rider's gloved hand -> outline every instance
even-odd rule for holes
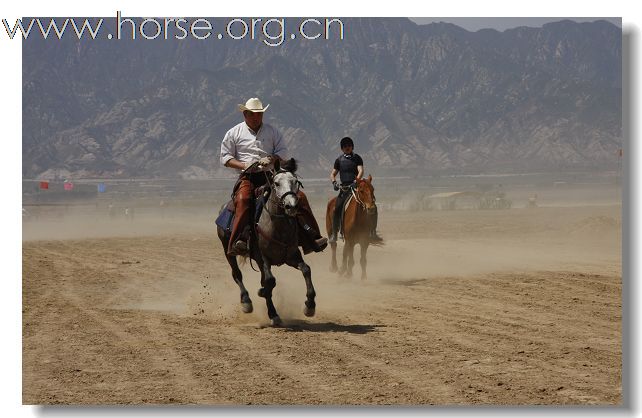
[[[339,190],[339,186],[336,181],[333,181],[332,184],[335,191],[338,191]]]
[[[266,156],[259,159],[259,164],[261,167],[265,167],[269,166],[272,162],[272,157],[270,156]]]

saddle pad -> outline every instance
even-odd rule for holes
[[[234,212],[230,208],[229,202],[218,216],[215,221],[216,225],[223,229],[223,230],[227,232],[231,232],[232,223],[234,216]]]

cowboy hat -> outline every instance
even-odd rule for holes
[[[269,104],[263,108],[262,102],[257,98],[251,98],[244,104],[246,105],[240,104],[239,103],[238,107],[240,111],[261,112],[265,112],[269,108]]]

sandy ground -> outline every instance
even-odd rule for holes
[[[586,206],[488,211],[382,212],[380,229],[387,241],[386,247],[369,249],[368,280],[360,281],[358,263],[352,280],[329,273],[329,251],[308,256],[317,293],[317,316],[304,318],[305,285],[298,271],[284,267],[276,268],[275,302],[285,326],[269,328],[263,299],[256,296],[259,275],[247,265],[242,270],[256,310],[250,314],[241,314],[238,289],[233,282],[211,222],[198,220],[188,223],[162,219],[107,223],[23,223],[23,403],[28,404],[342,404],[529,405],[614,405],[622,403],[621,336],[621,219],[619,206]]]

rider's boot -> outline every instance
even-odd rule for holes
[[[247,256],[249,253],[248,236],[249,238],[249,226],[244,226],[243,231],[238,238],[231,247],[230,251],[228,251],[227,256]]]
[[[333,220],[332,229],[332,231],[328,241],[330,243],[335,243],[337,242],[338,234],[338,229],[339,229],[337,224],[338,223]]]
[[[376,231],[374,229],[370,231],[369,241],[372,243],[379,243],[383,242],[383,238],[378,235]]]
[[[371,227],[369,235],[369,241],[374,244],[381,243],[383,242],[383,238],[382,238],[377,234],[378,214],[378,210],[376,206],[374,208],[374,213],[370,215],[369,214],[369,219]]]
[[[324,250],[327,247],[328,243],[328,239],[324,237],[322,237],[314,240],[314,244],[313,249],[315,252],[320,252]]]
[[[319,232],[306,223],[300,224],[303,229],[304,235],[302,239],[302,245],[305,255],[313,251],[316,252],[320,252],[324,250],[327,246],[328,242],[327,238],[321,236]]]
[[[336,208],[336,206],[333,214],[332,229],[331,237],[330,235],[329,242],[331,243],[335,243],[337,242],[341,219],[341,208]]]
[[[243,256],[247,255],[249,250],[248,247],[247,242],[241,239],[238,239],[233,245],[231,251],[228,252],[228,255],[233,256]]]

